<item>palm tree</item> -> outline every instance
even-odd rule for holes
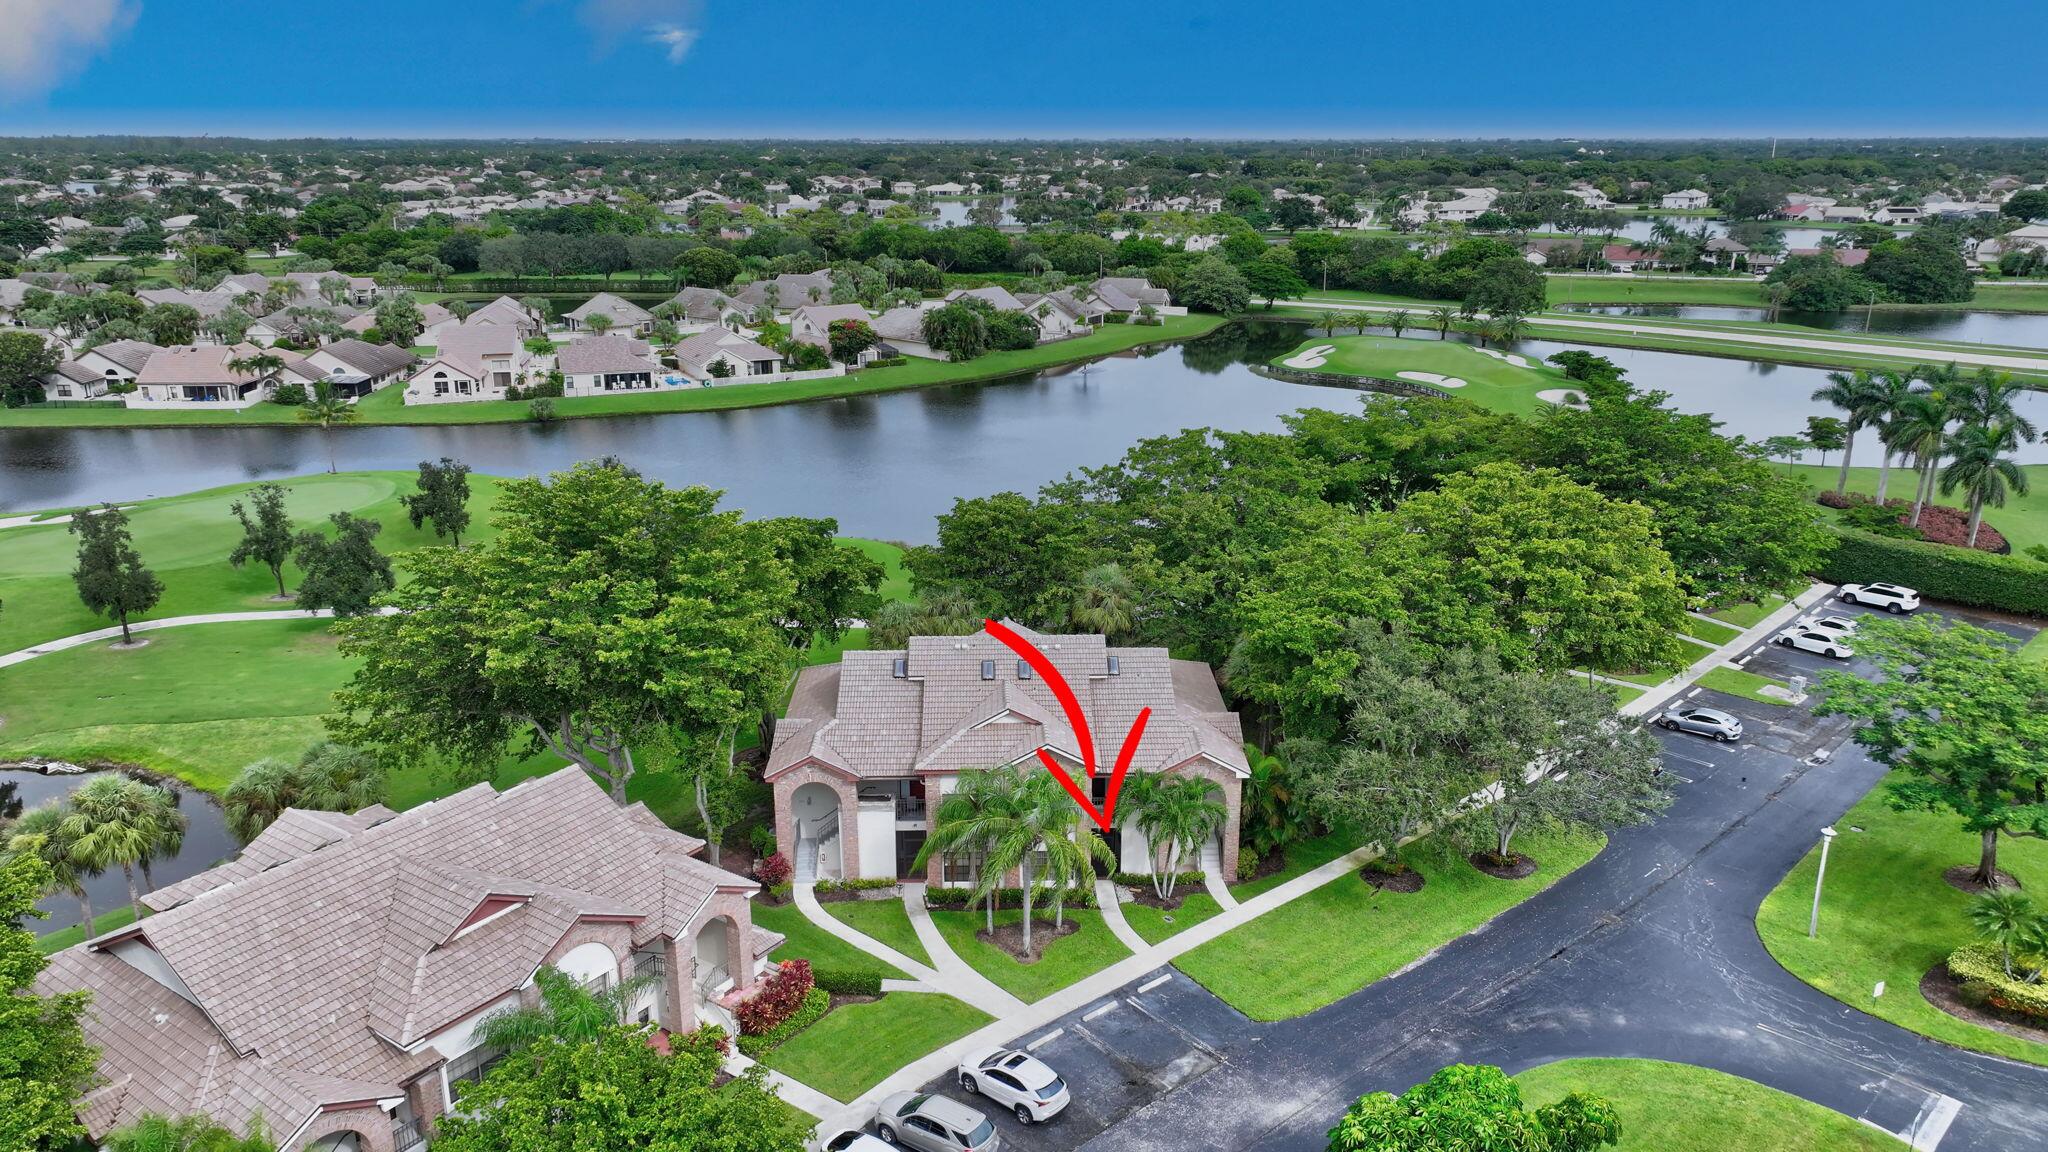
[[[613,325],[614,321],[612,317],[605,313],[599,312],[591,315],[583,321],[584,326],[599,337],[605,335]]]
[[[328,431],[334,423],[354,423],[359,414],[351,402],[337,393],[331,381],[323,378],[314,382],[313,391],[301,407],[300,415],[301,421],[319,424],[330,448],[330,474],[337,471],[332,441]]]
[[[1069,614],[1071,625],[1079,629],[1112,638],[1126,635],[1133,629],[1135,622],[1133,585],[1118,563],[1109,563],[1090,568],[1082,574]]]
[[[1161,900],[1170,900],[1183,862],[1191,855],[1198,855],[1202,844],[1228,819],[1228,810],[1220,798],[1220,789],[1215,782],[1200,776],[1182,776],[1167,780],[1147,778],[1136,791],[1135,818],[1151,849],[1155,892]]]
[[[1278,756],[1265,753],[1254,744],[1247,743],[1245,748],[1250,774],[1243,788],[1242,824],[1246,838],[1256,856],[1263,857],[1294,838],[1300,829],[1301,819],[1295,807],[1291,774],[1285,760]]]
[[[1327,335],[1336,335],[1340,327],[1346,319],[1342,312],[1327,310],[1320,313],[1318,317],[1318,322]]]
[[[1084,889],[1092,883],[1097,865],[1108,871],[1114,871],[1117,865],[1116,856],[1104,839],[1095,835],[1085,814],[1062,790],[1054,790],[1058,794],[1047,801],[1056,805],[1056,810],[1047,816],[1053,827],[1043,841],[1046,865],[1045,878],[1052,885],[1056,933],[1064,927],[1064,901],[1070,890]],[[1065,828],[1058,826],[1062,817],[1065,821]]]
[[[253,377],[260,379],[283,369],[286,365],[284,360],[273,352],[266,351],[233,358],[228,361],[226,367],[233,374]]]
[[[1405,309],[1397,309],[1387,315],[1385,323],[1396,339],[1400,339],[1404,331],[1411,323],[1411,317]]]
[[[960,772],[957,785],[932,813],[930,834],[916,858],[915,867],[923,870],[932,854],[977,858],[982,862],[975,898],[987,902],[987,929],[993,934],[1002,870],[988,866],[993,845],[1008,829],[1019,811],[1022,776],[1015,766]]]
[[[1500,313],[1494,317],[1496,330],[1499,334],[1502,348],[1506,349],[1520,336],[1525,326],[1525,318],[1523,314],[1511,310]]]
[[[2048,948],[2048,918],[2036,911],[2029,896],[2016,887],[1995,887],[1975,898],[1969,907],[1968,914],[1972,924],[1979,934],[2000,948],[2004,971],[2008,979],[2018,979],[2014,972],[2013,952]]]
[[[1842,413],[1846,432],[1843,457],[1836,492],[1839,497],[1844,493],[1850,469],[1855,435],[1858,431],[1874,422],[1882,413],[1883,396],[1869,370],[1857,370],[1852,373],[1838,371],[1827,374],[1828,385],[1815,391],[1811,396],[1812,400],[1829,404]]]
[[[90,894],[84,882],[98,872],[82,863],[74,849],[73,838],[64,827],[67,814],[61,802],[52,801],[27,810],[9,826],[4,848],[5,855],[34,854],[50,869],[52,889],[62,891],[76,898],[80,905],[80,925],[90,936],[94,917]]]
[[[1915,467],[1916,481],[1910,524],[1917,528],[1933,466],[1942,453],[1951,414],[1944,397],[1937,391],[1916,391],[1908,395],[1886,430],[1887,442],[1893,449],[1911,458]]]
[[[620,981],[607,980],[597,990],[578,983],[559,969],[543,964],[533,977],[540,994],[538,1004],[503,1008],[486,1015],[475,1024],[474,1037],[480,1046],[494,1047],[508,1054],[528,1048],[544,1039],[557,1039],[573,1045],[592,1040],[626,1020],[632,1004],[657,983],[653,975],[639,975]]]
[[[1440,340],[1447,339],[1447,334],[1457,318],[1455,309],[1447,305],[1440,305],[1430,309],[1428,313],[1431,325],[1438,331]]]
[[[1892,441],[1892,429],[1907,401],[1916,391],[1914,380],[1910,373],[1890,370],[1872,372],[1875,392],[1872,402],[1879,414],[1870,422],[1877,429],[1883,452],[1875,499],[1880,506],[1886,501],[1890,463],[1896,450]]]
[[[1966,425],[1949,441],[1953,459],[1940,473],[1940,491],[1945,497],[1961,487],[1968,497],[1970,517],[1967,546],[1974,548],[1981,524],[1982,510],[1986,504],[2003,508],[2009,489],[2023,496],[2030,492],[2027,474],[2005,453],[2015,445],[2016,432],[2004,423]]]
[[[182,817],[169,824],[163,807],[154,795],[165,790],[115,773],[106,773],[72,793],[62,828],[72,842],[74,860],[95,872],[118,865],[124,874],[131,904],[138,919],[144,914],[137,882],[138,866],[182,840]]]
[[[109,1133],[102,1146],[108,1152],[275,1152],[276,1147],[260,1117],[253,1120],[247,1135],[239,1135],[205,1115],[191,1115],[175,1118],[153,1113],[143,1115],[130,1125]]]
[[[2038,429],[2018,411],[2016,400],[2032,390],[2014,381],[2010,374],[1997,372],[1988,367],[1981,368],[1973,375],[1963,378],[1952,364],[1942,375],[1943,384],[1937,386],[1949,396],[1951,409],[1965,425],[2004,425],[2013,440],[2004,447],[2013,448],[2020,442],[2035,439]]]

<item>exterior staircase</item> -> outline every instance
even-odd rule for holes
[[[1209,876],[1218,878],[1227,883],[1235,877],[1221,877],[1222,860],[1219,841],[1212,837],[1203,844],[1199,856],[1199,868]]]
[[[820,847],[815,839],[800,839],[797,845],[794,866],[794,880],[798,883],[812,883],[817,879],[817,865]]]

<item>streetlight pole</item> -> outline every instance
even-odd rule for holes
[[[1821,894],[1829,848],[1837,832],[1832,826],[1822,828],[1821,857],[1817,872],[1814,896],[1809,927],[1809,939],[1817,938],[1818,917],[1820,906]]]

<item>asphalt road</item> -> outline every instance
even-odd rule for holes
[[[1903,1136],[1920,1149],[2037,1151],[2048,1147],[2048,1070],[1948,1047],[1865,1015],[1807,987],[1775,964],[1756,936],[1753,917],[1763,898],[1833,822],[1885,774],[1846,739],[1846,724],[1702,690],[1701,700],[1743,715],[1750,737],[1733,747],[1690,736],[1663,734],[1678,799],[1655,825],[1618,831],[1595,861],[1419,965],[1308,1016],[1274,1024],[1253,1024],[1173,969],[1165,968],[1025,1039],[1075,1087],[1068,1113],[1029,1129],[999,1115],[1006,1148],[1103,1152],[1186,1152],[1190,1149],[1321,1150],[1333,1122],[1356,1096],[1376,1090],[1401,1091],[1455,1061],[1495,1064],[1514,1072],[1571,1056],[1658,1058],[1712,1067],[1793,1093]],[[1771,646],[1747,654],[1748,666],[1767,675],[1812,675],[1841,663]],[[927,1087],[961,1096],[948,1077]],[[2016,635],[2027,630],[1979,619]],[[1823,747],[1832,758],[1808,762]]]

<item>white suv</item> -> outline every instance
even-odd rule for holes
[[[1838,598],[1848,603],[1879,607],[1896,614],[1913,612],[1920,607],[1920,596],[1917,591],[1900,585],[1885,583],[1857,584],[1844,584],[1837,593]]]

